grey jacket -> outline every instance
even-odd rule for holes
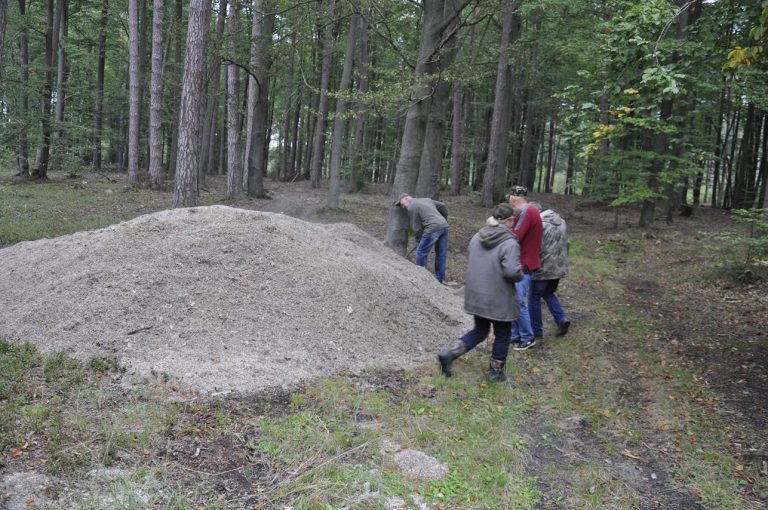
[[[416,238],[420,238],[424,233],[429,234],[448,226],[448,222],[444,216],[448,216],[443,203],[427,198],[413,198],[407,209],[410,221],[410,226]]]
[[[468,313],[492,320],[510,322],[519,316],[519,304],[514,283],[522,279],[520,260],[520,248],[516,238],[508,228],[498,225],[484,227],[474,235],[469,244],[464,309]]]
[[[565,220],[553,210],[549,209],[545,209],[540,213],[543,225],[543,234],[540,254],[541,264],[541,268],[533,274],[534,280],[554,280],[564,278],[568,273],[568,243],[567,226]]]

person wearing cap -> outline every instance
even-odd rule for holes
[[[488,379],[494,382],[502,382],[507,380],[504,370],[508,353],[512,322],[518,317],[518,300],[515,285],[523,276],[520,261],[520,247],[512,231],[514,211],[509,204],[499,204],[494,210],[493,215],[469,242],[466,281],[464,289],[464,310],[474,316],[474,328],[465,334],[449,349],[438,354],[438,359],[443,375],[451,378],[453,361],[475,347],[487,338],[492,325],[495,337],[488,372]]]
[[[515,217],[512,229],[517,238],[521,251],[520,259],[523,277],[516,285],[519,301],[519,316],[512,326],[512,336],[511,341],[514,345],[513,350],[522,351],[534,346],[536,342],[534,335],[528,306],[531,290],[533,273],[541,267],[540,258],[540,252],[543,233],[543,226],[539,211],[534,205],[528,203],[527,195],[528,189],[522,186],[514,186],[508,196],[508,202],[515,212]]]
[[[414,198],[407,193],[403,193],[394,201],[393,205],[404,208],[409,216],[410,226],[418,243],[416,249],[416,264],[426,268],[429,256],[434,247],[435,253],[435,276],[441,284],[445,279],[448,247],[448,234],[449,226],[447,220],[447,209],[443,203],[427,198]]]

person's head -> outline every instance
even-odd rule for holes
[[[493,217],[499,224],[504,225],[511,228],[514,224],[514,220],[515,212],[513,208],[510,204],[502,203],[496,206],[493,211]]]
[[[413,199],[410,195],[406,193],[403,193],[399,195],[399,197],[394,201],[393,205],[400,207],[408,208],[411,203]]]
[[[522,209],[526,206],[528,202],[527,195],[528,191],[526,187],[520,186],[514,186],[510,191],[507,196],[508,202],[515,212],[515,214],[519,214]]]

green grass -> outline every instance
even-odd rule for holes
[[[97,229],[147,213],[169,207],[168,197],[164,194],[130,188],[125,192],[123,183],[114,183],[97,178],[93,180],[77,179],[64,182],[12,182],[7,175],[0,174],[0,246],[26,241],[69,234],[79,231]]]

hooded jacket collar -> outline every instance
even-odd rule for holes
[[[481,246],[486,249],[491,249],[509,239],[514,239],[515,237],[508,227],[500,225],[496,225],[492,226],[486,226],[480,229],[478,233]]]

